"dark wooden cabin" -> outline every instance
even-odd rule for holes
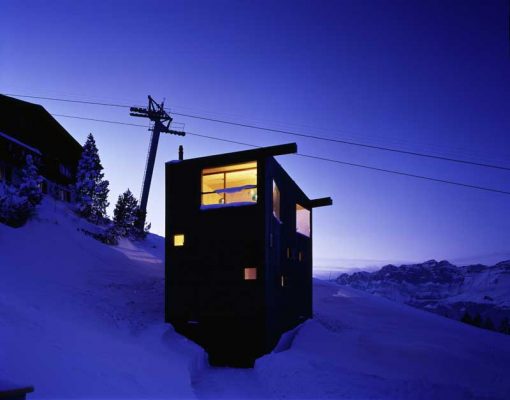
[[[69,186],[75,182],[76,170],[83,147],[40,105],[27,102],[0,94],[0,179],[9,182],[16,182],[16,174],[24,166],[26,154],[31,154],[38,165],[39,171],[44,178],[43,190],[52,194],[60,199],[70,201],[71,193]]]
[[[178,331],[203,346],[208,353],[210,362],[217,365],[252,366],[255,359],[271,351],[277,343],[282,333],[293,328],[312,316],[312,224],[313,208],[333,204],[330,198],[310,200],[277,162],[273,156],[297,152],[296,144],[282,145],[166,163],[166,271],[165,318]]]

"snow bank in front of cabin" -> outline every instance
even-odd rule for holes
[[[163,239],[151,234],[144,243],[123,240],[118,247],[101,244],[76,229],[95,230],[93,226],[78,218],[61,203],[45,198],[37,219],[16,230],[0,224],[0,379],[35,385],[35,391],[28,399],[82,398],[93,399],[115,398],[222,399],[322,399],[507,399],[510,392],[510,336],[483,330],[333,283],[314,280],[314,318],[283,338],[276,351],[258,360],[254,369],[213,368],[208,366],[203,351],[196,345],[177,334],[163,319],[164,306]]]
[[[304,323],[292,338],[290,350],[273,353],[257,360],[255,368],[250,371],[206,367],[192,376],[197,396],[206,399],[239,398],[310,399],[386,399],[391,400],[428,399],[507,399],[510,392],[510,337],[470,326],[359,291],[332,283],[314,280],[314,302],[315,318]],[[282,348],[288,346],[289,337],[285,337]]]
[[[320,397],[333,398],[426,399],[451,399],[506,398],[510,390],[510,382],[507,378],[510,371],[510,338],[504,335],[479,329],[383,299],[352,289],[325,282],[316,281],[314,287],[316,319],[306,322],[294,340],[291,351],[272,355],[261,359],[257,364],[264,381],[273,381],[272,387],[281,387],[278,395],[293,397],[314,398]]]
[[[163,263],[164,243],[162,238],[150,234],[145,243],[136,243],[125,240],[117,247],[107,246],[81,233],[77,229],[93,230],[94,226],[77,217],[62,203],[45,197],[37,218],[22,228],[14,229],[0,224],[0,377],[16,382],[35,386],[35,391],[29,398],[190,398],[195,398],[190,382],[189,371],[194,359],[202,354],[201,349],[174,332],[171,326],[163,322]]]

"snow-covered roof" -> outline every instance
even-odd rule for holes
[[[42,153],[36,148],[30,146],[6,134],[0,131],[0,136],[5,138],[10,141],[27,149],[37,154],[42,155]]]

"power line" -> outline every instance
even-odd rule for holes
[[[510,195],[510,191],[507,191],[479,186],[453,181],[409,173],[370,166],[362,164],[348,162],[309,154],[297,153],[297,156],[344,165],[371,170],[392,174],[436,182],[454,185],[474,189],[482,190],[495,193]],[[139,127],[146,127],[145,125],[119,122],[121,121],[115,121],[84,117],[60,114],[50,114],[55,116],[100,122],[114,124],[125,125]],[[194,133],[190,132],[186,132],[186,134],[209,139],[230,143],[256,148],[263,147],[256,145],[217,137],[213,136]]]
[[[93,118],[62,114],[51,114],[52,116],[57,117],[62,117],[76,119],[85,120],[104,123],[124,125],[128,126],[148,128],[146,125],[130,123],[124,123],[126,122],[108,120]],[[186,134],[204,138],[226,142],[241,145],[252,147],[256,148],[261,146],[254,145],[243,142],[220,138],[208,135],[200,134],[196,133],[186,132]]]
[[[316,135],[306,134],[287,130],[277,129],[255,125],[212,118],[191,114],[172,112],[172,114],[195,119],[252,129],[295,136],[299,137],[330,142],[366,148],[383,151],[397,153],[426,158],[476,166],[501,170],[510,171],[510,167],[493,164],[465,160],[456,158],[441,156],[425,153],[403,150],[390,147],[366,144],[347,140],[332,138]],[[12,96],[48,100],[74,103],[124,108],[129,108],[129,106],[120,104],[96,102],[90,101],[65,99],[59,98],[25,95],[11,94],[6,94]]]
[[[342,161],[318,156],[309,155],[298,153],[298,156],[336,163],[344,165],[347,165],[366,169],[394,174],[421,179],[442,183],[445,183],[464,187],[488,191],[497,193],[506,194],[510,195],[510,192],[497,189],[490,188],[468,184],[447,180],[435,178],[419,175],[407,173],[399,171],[391,170],[380,168],[359,164]]]
[[[415,152],[387,147],[360,143],[346,140],[331,138],[315,135],[306,134],[285,130],[277,129],[248,124],[240,123],[217,119],[189,114],[174,112],[171,114],[192,118],[241,127],[266,131],[285,134],[312,139],[337,143],[373,149],[404,154],[458,163],[467,164],[483,167],[510,171],[510,167],[458,159],[447,157]]]
[[[122,121],[114,121],[101,119],[85,117],[76,116],[72,115],[60,114],[53,114],[49,114],[55,117],[62,117],[76,119],[91,121],[98,122],[113,124],[125,125],[127,126],[142,127],[147,128],[147,125],[138,124],[121,122]]]
[[[106,103],[89,101],[79,100],[66,99],[50,97],[36,96],[29,95],[11,94],[7,93],[6,96],[10,96],[26,98],[39,99],[55,101],[74,103],[105,106],[121,108],[129,108],[132,106],[110,103]]]

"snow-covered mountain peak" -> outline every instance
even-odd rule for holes
[[[380,270],[372,272],[358,272],[350,274],[342,274],[337,279],[337,284],[346,285],[397,301],[457,319],[463,318],[467,313],[474,316],[478,315],[496,328],[507,318],[510,318],[510,261],[502,261],[493,266],[478,264],[457,267],[446,260],[439,261],[430,260],[423,263],[397,266],[391,265],[384,266]]]

